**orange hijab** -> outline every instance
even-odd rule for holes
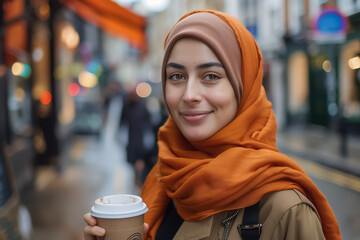
[[[262,84],[262,58],[260,50],[254,39],[238,19],[225,13],[209,10],[192,11],[180,19],[178,23],[190,15],[202,12],[211,13],[223,20],[233,31],[241,51],[241,84],[241,97],[236,118],[226,126],[207,140],[199,142],[191,142],[185,139],[171,117],[158,132],[159,160],[148,176],[143,187],[142,197],[149,209],[145,216],[145,222],[149,223],[150,229],[145,239],[154,239],[162,220],[169,201],[173,198],[179,215],[186,221],[198,221],[220,212],[247,207],[259,201],[265,194],[286,189],[296,189],[302,192],[315,206],[318,210],[326,239],[341,239],[340,231],[335,217],[326,199],[302,169],[292,160],[278,151],[276,147],[276,136],[277,126],[271,104],[267,99]]]

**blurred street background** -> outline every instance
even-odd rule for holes
[[[163,43],[167,33],[180,17],[191,10],[208,8],[228,12],[241,20],[257,41],[262,51],[264,72],[263,84],[272,103],[278,122],[278,148],[300,164],[328,199],[339,222],[343,240],[360,240],[360,26],[360,0],[113,0],[0,0],[0,239],[69,240],[83,239],[83,215],[89,211],[95,199],[105,195],[120,193],[139,193],[146,174],[157,160],[156,133],[168,116],[162,100],[160,71],[163,53]]]

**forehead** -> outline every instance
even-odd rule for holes
[[[191,63],[191,60],[204,60],[206,59],[214,61],[215,60],[219,61],[217,57],[213,51],[209,48],[209,46],[202,42],[196,39],[190,38],[182,38],[177,41],[174,45],[171,51],[170,55],[168,59],[168,63],[177,60],[177,61],[186,60]]]

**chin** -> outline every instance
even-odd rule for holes
[[[210,136],[202,134],[197,134],[191,133],[193,134],[189,134],[185,135],[184,133],[185,138],[190,141],[197,141],[197,142],[205,140],[209,138]]]

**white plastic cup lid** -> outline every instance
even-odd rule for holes
[[[147,205],[143,202],[141,197],[135,195],[125,194],[120,194],[118,195],[113,195],[102,197],[96,200],[94,205],[91,209],[91,215],[95,217],[104,218],[126,218],[138,216],[143,214],[147,212]]]

